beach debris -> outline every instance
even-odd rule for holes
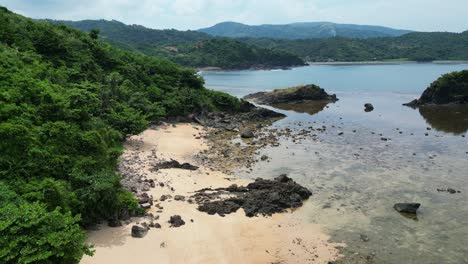
[[[399,212],[401,213],[412,214],[416,214],[417,212],[417,211],[421,205],[420,203],[398,203],[394,205],[394,209]]]
[[[148,228],[142,225],[133,225],[131,231],[132,238],[133,237],[137,238],[141,238],[145,237],[148,232]]]

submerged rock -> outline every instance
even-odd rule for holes
[[[194,198],[199,204],[198,210],[211,214],[218,214],[221,216],[235,212],[240,208],[244,209],[246,216],[251,217],[259,215],[271,215],[275,213],[279,213],[284,212],[288,209],[301,207],[304,200],[308,199],[313,194],[306,188],[301,186],[285,175],[281,175],[273,180],[258,179],[244,187],[239,187],[235,185],[225,188],[221,188],[214,190],[202,190],[198,191]]]
[[[374,110],[374,106],[370,103],[366,103],[364,106],[365,108],[365,112],[370,112]]]
[[[133,237],[138,238],[142,238],[145,237],[148,232],[148,228],[144,226],[140,225],[133,225],[131,231],[132,238]]]
[[[412,214],[416,214],[417,212],[417,211],[421,205],[420,203],[398,203],[394,205],[394,209],[399,212],[401,213]]]
[[[311,84],[312,85],[307,85],[275,90],[270,92],[260,92],[248,95],[243,98],[257,103],[262,104],[271,104],[290,103],[294,103],[311,100],[314,101],[338,101],[336,95],[330,95],[323,89],[318,86]]]

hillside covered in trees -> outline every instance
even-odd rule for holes
[[[368,38],[398,36],[411,32],[408,30],[402,30],[379,26],[347,24],[340,24],[328,22],[308,22],[285,24],[248,25],[234,22],[222,22],[210,27],[197,30],[211,35],[235,38],[245,37],[254,38],[296,39],[326,38],[335,37],[358,38]]]
[[[468,31],[461,33],[429,32],[430,33],[411,33],[397,37],[372,38],[366,39],[352,39],[339,37],[324,39],[306,39],[294,40],[280,39],[258,38],[245,38],[240,40],[246,43],[274,49],[281,49],[298,55],[305,60],[313,62],[334,61],[361,61],[384,60],[399,59],[419,61],[446,60],[468,60]]]
[[[50,21],[54,23],[64,24],[75,27],[86,32],[90,32],[94,29],[98,29],[101,36],[111,43],[121,48],[153,56],[166,58],[181,65],[193,67],[216,67],[227,69],[270,68],[276,68],[298,66],[304,65],[303,60],[289,52],[276,49],[262,48],[258,46],[250,45],[233,39],[213,37],[207,34],[195,31],[161,30],[156,30],[137,25],[126,25],[118,21],[96,20],[85,20],[81,21]]]
[[[114,219],[126,212],[135,212],[139,210],[134,197],[120,185],[120,177],[115,171],[117,159],[121,153],[121,143],[127,135],[141,132],[152,122],[171,116],[183,116],[201,110],[235,110],[240,108],[240,101],[226,94],[205,89],[203,81],[192,70],[183,68],[171,62],[116,49],[105,43],[96,40],[96,32],[89,35],[71,27],[25,18],[0,7],[0,225],[0,263],[78,263],[83,254],[91,254],[91,248],[85,244],[85,235],[81,228],[103,220]]]

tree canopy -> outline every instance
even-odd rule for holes
[[[120,183],[121,176],[116,173],[117,159],[121,153],[121,143],[127,135],[141,132],[152,122],[172,116],[185,116],[194,112],[204,110],[215,111],[219,110],[236,111],[240,106],[239,100],[226,94],[205,89],[202,79],[193,72],[168,61],[120,50],[97,40],[98,32],[94,31],[88,34],[64,25],[56,25],[43,21],[36,21],[15,14],[4,8],[0,8],[0,139],[0,248],[0,263],[77,263],[83,255],[91,253],[81,228],[102,220],[113,219],[124,210],[137,211],[137,204],[133,195],[123,188]]]

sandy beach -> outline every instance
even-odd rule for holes
[[[309,203],[305,202],[304,207],[288,213],[276,214],[271,217],[246,217],[242,209],[236,213],[225,216],[211,215],[198,211],[196,204],[169,199],[164,201],[157,201],[161,195],[182,195],[189,198],[197,190],[213,187],[226,187],[232,184],[247,184],[247,180],[235,179],[228,175],[202,167],[194,171],[175,169],[165,169],[154,172],[149,170],[156,161],[173,159],[182,162],[187,162],[198,165],[194,157],[200,151],[208,149],[208,144],[201,136],[205,131],[203,127],[189,124],[180,124],[149,129],[139,135],[134,136],[127,140],[122,158],[126,158],[138,156],[142,162],[134,165],[136,170],[157,182],[165,182],[164,186],[157,185],[148,192],[156,201],[149,211],[160,218],[156,221],[163,227],[159,229],[152,228],[144,238],[132,238],[131,233],[132,224],[145,220],[133,217],[132,223],[120,227],[112,228],[102,224],[97,231],[90,231],[88,242],[95,245],[95,256],[82,258],[82,264],[105,263],[214,263],[327,263],[339,257],[337,248],[344,245],[328,243],[329,237],[316,225],[308,223],[305,211]],[[180,215],[187,224],[177,228],[171,228],[168,222],[171,215]]]

